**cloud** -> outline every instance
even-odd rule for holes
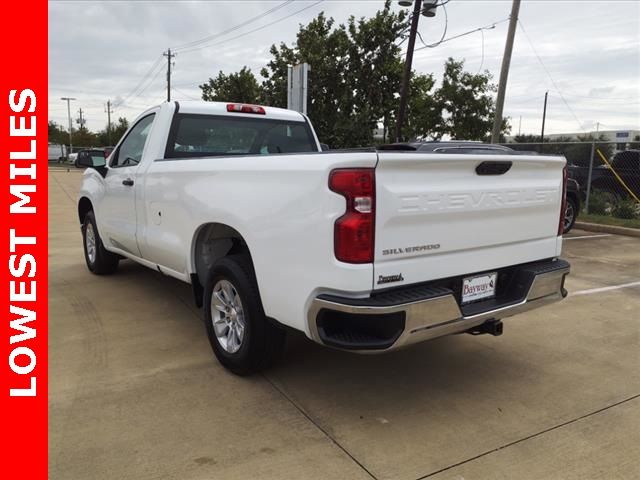
[[[66,125],[66,106],[57,98],[68,95],[76,97],[73,108],[83,107],[90,129],[98,130],[106,124],[105,102],[109,99],[118,107],[113,115],[132,119],[146,107],[163,101],[166,96],[164,51],[228,29],[276,6],[273,2],[249,1],[180,2],[170,1],[117,2],[72,2],[49,3],[49,68],[50,118]],[[517,30],[504,114],[511,117],[515,128],[522,115],[522,131],[539,131],[544,91],[551,91],[546,129],[550,134],[576,130],[597,123],[640,129],[640,2],[608,2],[606,9],[598,2],[557,1],[551,2],[523,2],[519,16],[525,29]],[[274,43],[293,44],[300,23],[306,24],[321,11],[343,23],[351,16],[370,16],[383,6],[383,0],[346,2],[334,0],[322,3],[275,25],[226,43],[189,52],[177,52],[172,80],[175,98],[200,97],[198,86],[219,71],[232,72],[247,66],[257,75],[270,56],[268,49]],[[489,70],[498,82],[507,24],[502,22],[495,29],[469,35],[416,53],[413,65],[420,73],[432,73],[439,79],[446,57],[465,58],[468,71]],[[448,37],[509,17],[510,1],[454,1],[448,5]],[[275,12],[234,32],[214,39],[216,43],[276,20],[313,3],[305,0],[298,0]],[[437,42],[446,26],[444,12],[440,9],[434,19],[421,18],[420,31],[426,43]],[[134,89],[146,75],[146,79],[138,90]]]

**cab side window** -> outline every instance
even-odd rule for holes
[[[154,120],[155,114],[150,114],[142,119],[133,127],[119,147],[111,163],[111,167],[135,166],[141,161],[145,145]]]

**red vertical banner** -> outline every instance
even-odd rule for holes
[[[47,336],[47,212],[48,208],[47,193],[48,154],[47,141],[47,30],[47,2],[40,0],[28,2],[7,2],[3,7],[2,42],[4,46],[4,66],[0,81],[1,190],[2,194],[0,240],[5,257],[2,263],[2,296],[4,319],[1,331],[0,390],[1,431],[3,436],[0,472],[1,478],[47,479]]]

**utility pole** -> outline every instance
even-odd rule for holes
[[[171,99],[171,74],[172,58],[176,56],[176,54],[172,54],[170,48],[166,51],[168,52],[163,53],[163,56],[167,57],[167,101],[168,103]]]
[[[521,126],[522,116],[519,117],[518,135],[519,137],[521,134]]]
[[[67,154],[67,155],[71,153],[72,153],[72,121],[70,111],[70,102],[76,100],[76,98],[66,97],[61,97],[61,101],[62,100],[67,102],[68,115],[69,133],[69,150]]]
[[[111,112],[112,112],[111,108],[111,104],[110,100],[108,100],[106,106],[106,111],[108,118],[107,131],[108,143],[111,144]]]
[[[503,117],[503,111],[507,82],[511,59],[516,28],[517,24],[520,5],[520,0],[513,0],[508,32],[502,63],[498,90],[496,104],[496,108],[494,122],[491,139],[491,143],[498,143]]]
[[[542,151],[542,146],[544,143],[544,136],[546,117],[547,105],[548,95],[548,91],[546,91],[545,94],[543,112],[542,122],[541,135],[541,153]]]
[[[79,108],[79,117],[78,122],[80,126],[79,128],[81,131],[84,125],[83,113],[82,108]]]
[[[415,0],[414,5],[407,51],[405,62],[405,68],[400,96],[400,102],[396,127],[396,143],[401,141],[402,124],[403,125],[408,97],[412,63],[413,56],[418,25],[422,4],[422,0]]]

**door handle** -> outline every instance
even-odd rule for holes
[[[123,185],[128,186],[132,186],[134,185],[134,181],[132,179],[128,178],[122,181],[122,183]]]

